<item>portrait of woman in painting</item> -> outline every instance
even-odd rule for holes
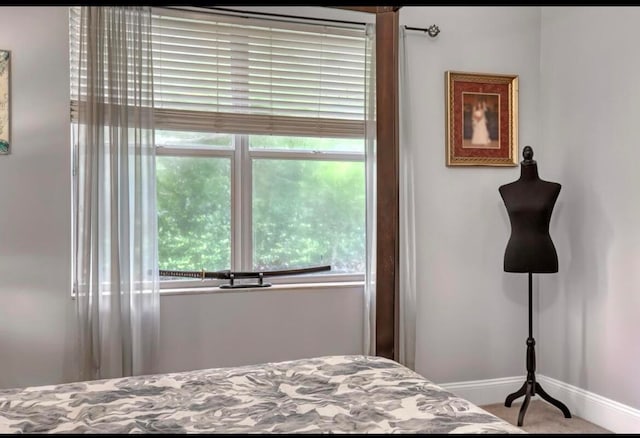
[[[481,100],[476,103],[473,109],[471,117],[472,121],[472,128],[471,145],[488,145],[491,141],[489,134],[487,116],[487,105],[485,100]]]
[[[465,98],[463,118],[464,125],[463,130],[463,147],[476,148],[488,148],[497,147],[498,134],[497,117],[497,96],[493,95],[473,94],[467,94]]]

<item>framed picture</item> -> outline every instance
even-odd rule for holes
[[[445,74],[446,100],[446,166],[516,166],[518,158],[518,75],[471,73],[448,71]]]
[[[10,60],[11,62],[10,51],[6,50],[0,50],[0,154],[9,154],[10,148]]]

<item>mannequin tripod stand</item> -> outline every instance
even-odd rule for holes
[[[524,417],[530,401],[531,397],[537,394],[543,399],[555,406],[563,412],[565,418],[571,418],[570,412],[564,404],[548,395],[542,388],[540,384],[536,381],[535,374],[536,363],[535,358],[535,342],[532,331],[532,273],[528,272],[529,288],[529,335],[526,342],[527,346],[526,360],[527,368],[527,374],[526,381],[519,390],[507,396],[505,403],[505,407],[511,407],[512,402],[516,399],[524,395],[525,398],[519,412],[517,425],[522,426]]]

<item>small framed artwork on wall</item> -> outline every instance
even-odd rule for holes
[[[9,154],[10,148],[10,73],[11,53],[7,50],[0,50],[0,154]]]
[[[445,76],[446,100],[446,166],[516,166],[518,157],[518,75],[470,73],[451,71],[446,71]]]

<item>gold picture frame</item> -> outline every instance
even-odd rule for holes
[[[11,51],[7,50],[0,50],[0,155],[6,155],[10,153],[10,93],[11,95],[10,84]]]
[[[518,160],[518,76],[507,74],[492,74],[445,71],[446,102],[446,166],[517,166]]]

